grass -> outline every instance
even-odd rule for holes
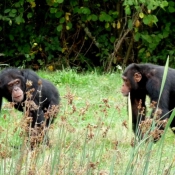
[[[120,73],[115,73],[99,75],[96,71],[82,74],[78,74],[74,69],[54,72],[37,72],[40,76],[53,82],[58,87],[61,97],[61,108],[57,119],[50,129],[49,134],[51,145],[50,149],[44,144],[32,151],[24,143],[23,138],[20,134],[22,129],[22,114],[10,107],[6,101],[3,105],[3,109],[0,120],[0,175],[12,174],[37,175],[80,175],[84,174],[93,175],[106,175],[110,174],[119,175],[123,174],[130,175],[136,175],[147,174],[151,175],[160,174],[175,174],[174,161],[174,136],[169,129],[165,136],[165,140],[153,144],[148,142],[139,143],[134,147],[132,146],[132,139],[134,135],[130,135],[127,124],[128,123],[127,106],[127,99],[122,96],[120,92],[122,81]],[[163,146],[161,150],[159,146]]]

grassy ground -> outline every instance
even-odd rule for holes
[[[0,120],[0,175],[26,174],[27,175],[75,175],[93,174],[106,175],[110,174],[121,175],[125,174],[130,175],[136,175],[147,174],[151,175],[160,174],[175,174],[174,161],[174,136],[169,129],[165,136],[165,139],[154,144],[148,142],[144,143],[143,142],[137,143],[135,147],[132,146],[132,142],[133,134],[129,132],[127,124],[128,120],[126,98],[122,97],[120,90],[122,82],[120,73],[115,73],[100,75],[94,72],[79,74],[72,70],[48,73],[50,72],[38,72],[40,76],[53,82],[58,87],[61,97],[61,106],[58,118],[49,132],[50,140],[52,146],[49,148],[44,144],[37,148],[31,151],[23,141],[21,134],[21,123],[22,114],[9,107],[5,101]]]

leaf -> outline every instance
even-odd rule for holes
[[[5,13],[9,13],[11,10],[12,9],[7,9],[3,12]]]
[[[91,16],[92,21],[97,21],[98,19],[97,15],[93,14]]]
[[[87,17],[87,21],[91,21],[92,17],[91,19],[91,15],[88,15]]]
[[[61,52],[64,53],[67,49],[68,48],[62,48]]]
[[[127,5],[125,8],[125,12],[127,15],[131,15],[131,11],[129,6]]]
[[[91,12],[89,8],[85,7],[81,7],[80,10],[81,8],[81,13],[84,14],[91,14]]]
[[[151,55],[149,51],[146,52],[146,57],[150,57]]]
[[[150,11],[153,10],[155,10],[156,7],[152,4],[154,3],[149,3],[147,7]]]
[[[150,35],[146,34],[143,34],[141,35],[142,39],[143,39],[149,43],[152,43],[152,37]]]
[[[156,16],[154,15],[152,15],[152,21],[155,25],[158,21],[158,20]]]
[[[62,31],[63,27],[64,26],[60,25],[58,27],[57,25],[57,30],[58,32]]]
[[[34,13],[29,12],[27,15],[28,20],[30,18],[32,18],[33,14]]]
[[[50,13],[56,13],[57,12],[57,8],[50,8]]]
[[[152,23],[156,24],[158,21],[157,17],[154,15],[146,15],[143,19],[143,23],[147,25],[151,24]]]
[[[31,8],[32,8],[36,7],[36,3],[34,2],[30,2],[31,6]]]
[[[134,40],[137,41],[139,41],[140,37],[140,33],[137,32],[134,36]]]
[[[128,27],[131,31],[133,27],[133,25],[131,18],[128,22]]]
[[[72,23],[70,22],[68,22],[66,26],[66,29],[69,30],[72,28]]]
[[[61,24],[65,22],[65,18],[63,16],[59,21]]]
[[[109,26],[109,23],[105,23],[105,27],[106,29],[109,28],[110,24]]]
[[[113,29],[114,28],[116,28],[116,23],[114,21],[112,24]]]
[[[147,0],[140,0],[140,3],[146,3]]]
[[[105,13],[107,12],[101,12],[100,17],[99,15],[99,20],[102,21],[108,22],[112,22],[112,17],[109,15]]]
[[[157,35],[151,35],[154,41],[154,43],[155,43],[159,44],[161,40],[161,38]]]
[[[151,21],[148,17],[149,16],[145,16],[145,18],[143,18],[143,23],[147,25],[152,22]]]
[[[11,27],[12,23],[12,20],[9,20],[9,24]]]
[[[119,13],[120,12],[114,11],[113,10],[111,15],[113,15],[113,18],[117,18]]]
[[[165,30],[163,30],[163,38],[167,38],[169,35],[169,31]]]
[[[117,29],[120,29],[121,27],[121,25],[119,21],[117,23]]]
[[[15,17],[17,15],[14,13],[10,12],[9,15],[11,17]]]
[[[158,37],[161,39],[163,39],[163,35],[159,33],[157,36]]]
[[[167,6],[168,6],[168,2],[167,1],[163,1],[160,3],[160,7],[163,8]]]
[[[16,13],[18,11],[16,9],[12,9],[11,11],[12,13]]]
[[[173,6],[171,7],[175,6],[175,2],[171,1],[168,2],[169,6]]]
[[[140,22],[141,21],[137,20],[135,22],[135,26],[137,29],[140,25]]]
[[[65,16],[66,21],[69,21],[69,17],[71,14],[72,13],[67,13],[66,11]]]
[[[139,51],[139,54],[143,54],[145,52],[145,48],[141,48]]]
[[[151,10],[149,8],[148,11],[149,15],[151,12]]]
[[[23,51],[25,53],[29,53],[30,51],[30,45],[26,44],[25,46],[24,44]]]
[[[46,0],[47,5],[52,6],[54,5],[55,1],[56,0]]]
[[[144,13],[142,11],[140,14],[139,12],[139,16],[141,19],[144,18]]]
[[[105,21],[104,13],[101,13],[99,17],[99,19],[101,22]]]
[[[17,2],[13,5],[18,8],[19,7],[21,6],[21,3],[19,2]]]
[[[110,42],[113,43],[115,42],[116,38],[115,36],[111,36],[110,38]]]
[[[169,5],[168,10],[170,13],[174,13],[175,12],[175,8],[171,6],[170,7]]]
[[[21,21],[23,21],[21,16],[17,16],[15,19],[16,23],[19,24],[23,22]]]
[[[59,11],[55,13],[55,17],[58,18],[60,18],[62,16],[63,12],[61,11]]]
[[[75,14],[76,13],[80,14],[81,12],[80,8],[76,7],[73,9],[73,13]]]
[[[63,3],[64,0],[55,0],[56,3]]]

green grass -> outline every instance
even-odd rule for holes
[[[11,174],[40,175],[75,175],[94,174],[105,175],[112,174],[116,175],[131,174],[135,175],[148,174],[150,175],[161,174],[174,174],[175,170],[174,165],[174,136],[170,130],[166,133],[164,141],[153,144],[148,143],[138,144],[134,149],[131,145],[131,140],[134,135],[131,136],[128,129],[123,124],[124,121],[128,122],[127,107],[127,100],[120,92],[122,81],[120,73],[114,73],[101,75],[95,72],[80,74],[73,70],[64,70],[55,72],[37,72],[40,76],[53,82],[59,90],[61,97],[61,106],[59,114],[55,123],[49,132],[50,140],[53,147],[49,148],[43,144],[37,149],[30,151],[20,135],[21,127],[21,113],[6,106],[6,101],[1,114],[0,123],[0,175]],[[163,144],[162,155],[158,147]],[[19,148],[22,143],[23,147]]]

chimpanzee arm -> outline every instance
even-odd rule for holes
[[[150,97],[151,103],[153,102],[157,102],[156,103],[152,111],[151,117],[155,117],[154,116],[157,118],[155,115],[159,115],[159,116],[162,120],[166,118],[169,118],[169,114],[168,113],[170,109],[169,110],[170,102],[170,94],[169,85],[167,84],[165,84],[164,89],[161,95],[160,100],[159,99],[160,92],[161,80],[158,80],[160,79],[153,77],[155,78],[148,81],[146,88],[147,88],[149,97]],[[157,114],[156,111],[156,110],[159,110]]]
[[[145,119],[145,115],[140,113],[140,111],[138,109],[139,104],[139,100],[135,100],[134,104],[133,102],[132,105],[132,126],[134,133],[136,133],[138,125],[140,122],[141,121]]]
[[[170,111],[169,106],[169,95],[165,95],[163,92],[161,99],[160,97],[160,101],[157,101],[153,99],[151,99],[151,101],[155,101],[159,104],[156,104],[155,108],[153,110],[151,115],[152,117],[156,117],[156,119],[157,119],[161,118],[159,119],[163,120],[167,118],[169,118],[169,109]]]

